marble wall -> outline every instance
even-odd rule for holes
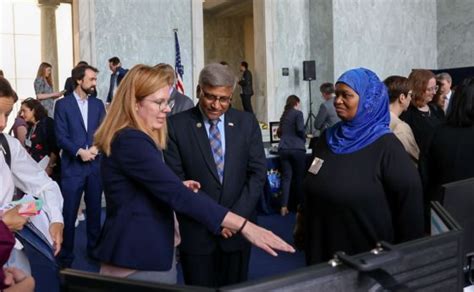
[[[123,67],[130,68],[135,64],[142,63],[152,65],[163,62],[175,65],[175,45],[173,29],[178,28],[181,57],[181,61],[184,67],[184,81],[186,94],[193,96],[193,59],[192,26],[192,0],[162,0],[158,1],[148,0],[87,0],[81,1],[80,8],[81,52],[81,58],[89,61],[100,70],[98,77],[98,90],[100,98],[105,99],[109,87],[110,73],[108,66],[108,59],[113,56],[117,56],[121,59]]]
[[[438,49],[438,68],[450,68],[474,66],[474,2],[471,0],[437,0],[437,27]]]
[[[244,19],[237,17],[216,17],[212,15],[204,14],[204,56],[205,64],[224,61],[228,63],[230,68],[232,69],[237,79],[240,74],[239,70],[241,61],[245,59],[244,43]],[[240,88],[237,86],[234,92],[232,105],[238,109],[242,109],[240,97]],[[253,73],[253,67],[249,68]]]
[[[309,5],[310,44],[310,59],[316,61],[316,80],[311,82],[312,88],[312,93],[313,113],[316,115],[322,100],[319,88],[322,83],[329,82],[334,83],[334,53],[333,30],[333,14],[332,1],[322,0],[310,0]]]
[[[374,70],[382,78],[395,74],[407,76],[413,68],[437,68],[437,41],[436,0],[386,0],[382,1],[366,0],[332,0],[333,4],[334,48],[334,77],[338,78],[346,69],[363,66]]]
[[[266,78],[266,82],[261,80],[256,82],[261,86],[257,88],[256,97],[260,110],[262,107],[262,101],[257,99],[266,98],[266,107],[259,118],[265,121],[278,121],[282,113],[286,100],[289,95],[294,94],[300,97],[303,112],[308,112],[308,97],[309,93],[308,84],[303,80],[302,63],[305,60],[309,60],[310,55],[309,28],[309,4],[308,0],[280,0],[276,1],[264,1],[265,32],[263,40],[265,40],[266,53],[265,60],[266,74],[259,74],[258,78]],[[289,68],[289,76],[282,76],[282,68]],[[255,41],[258,42],[260,38],[256,34]],[[260,58],[256,53],[256,62]],[[266,109],[266,117],[264,114]],[[254,17],[256,17],[254,10]]]

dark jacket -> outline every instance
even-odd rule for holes
[[[128,71],[128,69],[125,69],[121,67],[118,67],[116,73],[111,74],[110,80],[110,84],[108,93],[107,97],[106,102],[109,103],[112,101],[114,90],[114,83],[113,79],[115,74],[119,74],[117,76],[117,87],[118,87],[121,81],[125,76]]]
[[[305,150],[305,136],[304,121],[302,112],[298,110],[294,109],[290,109],[284,116],[280,123],[279,127],[281,130],[281,135],[278,149]]]
[[[194,104],[191,98],[185,95],[180,93],[179,91],[174,88],[170,96],[169,102],[167,102],[171,105],[172,105],[170,114],[168,112],[168,116],[176,114],[180,112],[182,112],[194,107]]]
[[[242,88],[242,94],[245,95],[252,95],[254,94],[253,89],[252,75],[250,71],[249,70],[245,70],[242,75],[242,77],[238,83]]]
[[[58,147],[63,150],[61,157],[61,177],[68,177],[82,174],[85,168],[93,167],[98,170],[100,158],[89,162],[83,162],[76,154],[80,148],[86,149],[93,145],[93,135],[100,125],[105,115],[105,108],[103,102],[95,97],[88,96],[88,124],[87,131],[78,105],[75,96],[72,94],[56,101],[55,107],[55,115],[54,119],[56,139]]]
[[[103,262],[122,267],[141,270],[165,271],[171,269],[174,246],[174,222],[173,209],[200,221],[210,233],[219,234],[220,226],[228,210],[214,203],[203,193],[194,193],[187,189],[182,182],[168,167],[163,160],[162,152],[148,135],[138,130],[128,128],[119,132],[112,143],[110,156],[104,156],[101,165],[101,177],[104,183],[104,190],[107,203],[106,219],[93,255]]]
[[[202,190],[214,201],[236,213],[251,220],[256,217],[256,205],[263,192],[266,175],[266,163],[260,129],[257,121],[253,115],[230,108],[225,114],[225,154],[224,175],[222,185],[220,182],[202,115],[198,105],[190,110],[171,116],[168,125],[169,136],[168,147],[165,153],[165,161],[175,173],[183,180],[195,180],[200,182]],[[235,251],[246,247],[249,243],[240,235],[235,235],[229,239],[225,239],[221,236],[216,236],[210,232],[202,224],[183,214],[178,214],[182,239],[180,248],[189,254],[199,254],[204,255],[212,253],[218,245],[225,251]]]

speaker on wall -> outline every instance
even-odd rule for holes
[[[307,81],[312,80],[316,80],[316,65],[314,60],[309,60],[311,61],[303,61],[303,79]]]

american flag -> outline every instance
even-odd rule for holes
[[[184,72],[184,68],[182,64],[181,65],[180,48],[178,38],[177,31],[174,32],[175,36],[175,54],[176,52],[175,59],[175,66],[176,82],[175,87],[180,93],[184,94],[184,84],[182,79],[183,77]]]

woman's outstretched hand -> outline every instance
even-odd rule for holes
[[[272,232],[264,228],[258,226],[249,221],[244,227],[241,231],[242,235],[250,242],[254,245],[262,249],[268,253],[274,256],[278,256],[277,251],[282,251],[292,253],[296,252],[294,248]]]

